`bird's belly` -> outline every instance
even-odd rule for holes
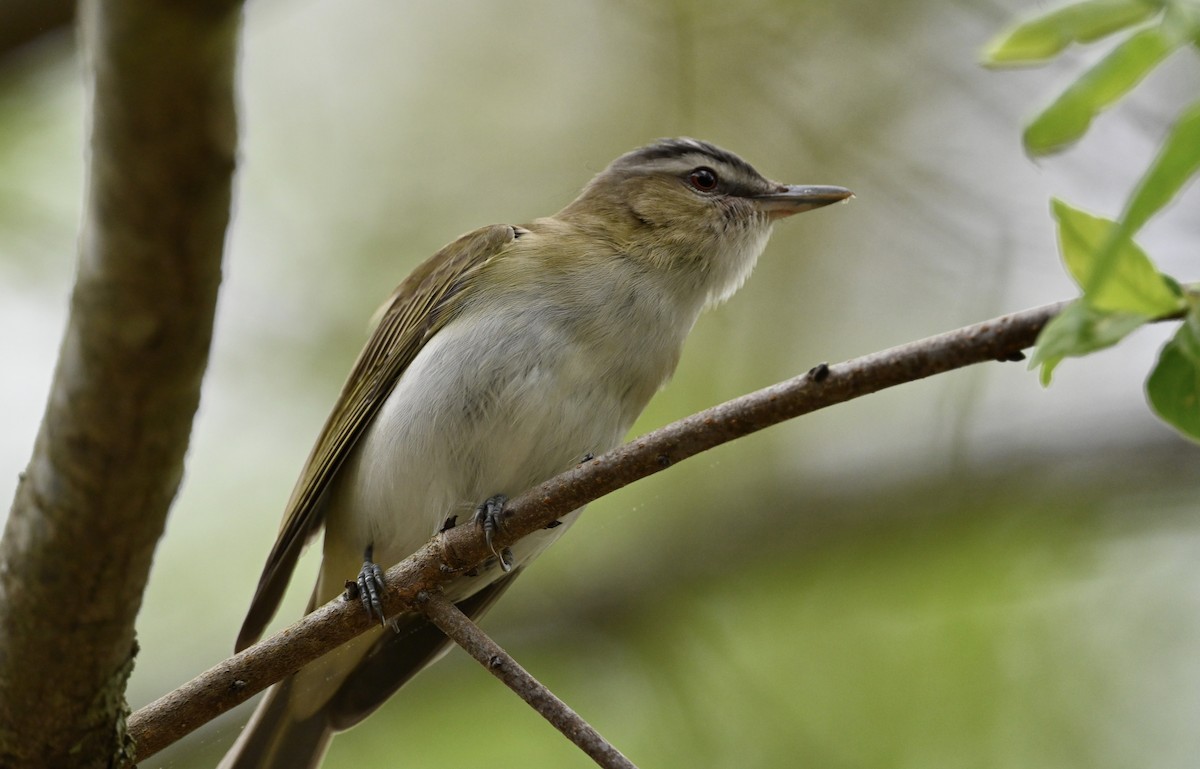
[[[356,571],[363,549],[371,543],[375,560],[386,568],[404,558],[426,542],[452,516],[460,523],[470,520],[477,505],[495,494],[515,496],[581,461],[589,453],[598,454],[616,445],[660,382],[630,382],[628,375],[618,377],[569,338],[531,323],[453,323],[442,329],[412,362],[361,439],[331,491],[327,516],[326,569],[335,549],[352,573],[331,578],[331,590]],[[537,554],[568,527],[562,526],[530,536],[512,549],[518,565]],[[462,584],[454,592],[474,590]],[[479,586],[491,580],[471,580]]]

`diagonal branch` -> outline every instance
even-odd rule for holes
[[[897,385],[983,362],[1018,359],[1048,321],[1067,305],[1061,302],[1011,314],[831,366],[821,365],[802,375],[694,414],[575,467],[509,502],[503,531],[493,538],[498,547],[506,546],[597,498],[711,448],[795,417]],[[333,600],[288,628],[239,653],[132,715],[128,729],[137,742],[139,758],[145,758],[374,625],[356,602]],[[387,572],[386,614],[421,610],[417,597],[424,591],[432,591],[458,571],[467,570],[485,561],[492,554],[481,533],[474,526],[461,526],[441,534]]]
[[[417,605],[430,621],[504,683],[600,766],[606,769],[638,769],[635,765],[608,742],[586,721],[523,668],[519,663],[483,631],[440,591],[423,591],[417,595]]]

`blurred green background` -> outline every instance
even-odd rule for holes
[[[291,486],[381,300],[412,267],[457,234],[489,222],[520,222],[555,211],[615,155],[660,136],[691,134],[735,150],[776,180],[850,186],[858,199],[781,225],[747,288],[697,325],[676,377],[635,427],[637,433],[828,361],[833,362],[1076,293],[1057,261],[1047,201],[1051,193],[1114,217],[1184,97],[1200,88],[1195,56],[1176,56],[1067,154],[1033,164],[1020,152],[1020,124],[1097,53],[1077,50],[1046,70],[994,73],[976,66],[980,46],[1031,4],[1010,0],[856,0],[400,2],[258,0],[246,12],[241,79],[243,145],[216,338],[183,486],[162,542],[138,626],[142,649],[129,692],[139,708],[228,655]],[[691,460],[598,502],[483,622],[486,629],[641,767],[1194,767],[1200,752],[1200,452],[1148,415],[1140,384],[1169,329],[1148,329],[1115,351],[1062,365],[1049,391],[1019,364],[993,364],[898,388],[784,425]],[[69,34],[0,58],[0,495],[9,499],[32,445],[66,311],[83,185],[85,91]],[[325,767],[587,767],[592,763],[458,650],[352,732],[336,740]],[[1139,238],[1166,271],[1194,279],[1200,196],[1193,188]],[[250,712],[248,705],[140,766],[211,767]],[[299,615],[316,568],[309,553],[278,625]]]

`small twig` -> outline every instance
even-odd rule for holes
[[[1015,313],[834,365],[821,365],[804,374],[687,417],[583,463],[509,502],[502,529],[493,536],[494,546],[503,548],[595,499],[706,450],[786,420],[894,386],[982,362],[1010,359],[1033,343],[1043,326],[1067,305],[1065,301]],[[133,714],[128,721],[128,732],[136,741],[140,761],[372,626],[358,604],[338,601],[325,605],[278,634],[252,646]],[[483,534],[475,526],[460,526],[437,534],[431,542],[386,572],[384,604],[388,616],[411,609],[421,591],[432,589],[492,556]]]
[[[417,607],[443,632],[513,691],[598,764],[606,769],[637,769],[635,765],[606,740],[587,722],[529,673],[510,655],[484,632],[439,590],[421,591],[417,598]]]
[[[835,364],[820,364],[805,373],[678,420],[582,464],[509,501],[501,532],[492,537],[495,547],[504,547],[594,500],[702,452],[781,422],[892,387],[979,363],[1015,360],[1024,348],[1032,346],[1044,325],[1070,303],[1059,302],[1003,316]],[[445,533],[447,563],[467,568],[486,559],[488,553],[480,546],[481,538],[460,528]]]

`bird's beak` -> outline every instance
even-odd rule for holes
[[[817,186],[781,185],[772,192],[754,196],[750,198],[773,220],[822,207],[853,197],[853,193],[846,188],[835,186]]]

